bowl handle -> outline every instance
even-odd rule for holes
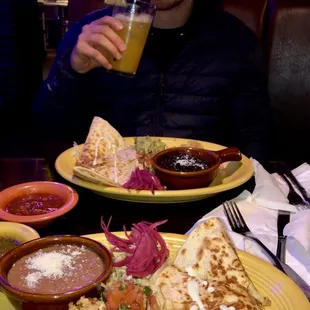
[[[219,151],[215,151],[215,153],[219,156],[221,164],[222,163],[230,161],[241,161],[242,157],[242,155],[239,149],[235,147],[230,147]]]

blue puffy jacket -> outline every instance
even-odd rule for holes
[[[266,141],[268,106],[267,89],[259,41],[253,32],[239,20],[218,7],[213,7],[196,0],[195,7],[192,15],[189,34],[186,43],[168,66],[167,70],[163,71],[154,59],[155,46],[150,35],[136,76],[133,79],[107,73],[104,68],[95,69],[86,74],[76,74],[71,68],[69,63],[70,55],[83,26],[111,12],[109,8],[93,12],[71,27],[59,48],[58,55],[50,74],[39,93],[35,106],[36,114],[41,121],[41,126],[45,126],[54,135],[67,136],[71,140],[85,139],[92,118],[96,115],[105,118],[124,136],[149,135],[183,137],[209,141],[229,146],[237,146],[246,154],[262,161],[266,156]]]

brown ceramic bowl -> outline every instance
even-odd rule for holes
[[[0,192],[0,219],[6,221],[26,224],[32,227],[39,228],[43,227],[49,224],[58,217],[62,216],[74,208],[78,201],[78,195],[75,190],[68,186],[67,185],[55,182],[39,181],[41,182],[32,182],[20,184],[10,187]],[[18,197],[31,193],[41,193],[54,194],[60,196],[64,202],[64,205],[56,211],[44,214],[38,215],[30,215],[28,216],[16,215],[6,212],[6,208],[7,204]]]
[[[96,241],[84,237],[70,236],[53,236],[49,237],[43,238],[28,242],[12,250],[3,256],[0,260],[0,285],[4,293],[11,299],[13,303],[20,302],[24,310],[67,310],[70,302],[75,302],[82,296],[94,296],[98,295],[96,287],[106,280],[110,275],[112,268],[112,257],[108,249],[104,246]],[[94,283],[77,289],[71,292],[55,295],[30,293],[24,292],[12,286],[8,282],[8,273],[14,263],[23,257],[41,249],[59,244],[63,244],[84,246],[92,250],[103,260],[105,267],[104,272],[96,279]]]
[[[208,187],[215,178],[217,174],[220,164],[230,161],[240,161],[242,158],[241,152],[235,147],[228,148],[218,151],[212,151],[199,148],[187,147],[173,147],[175,148],[170,148],[156,154],[152,159],[152,166],[157,176],[163,185],[167,186],[167,189],[172,190],[180,190],[200,188]],[[179,172],[166,169],[160,166],[160,163],[163,158],[167,156],[181,155],[183,154],[188,154],[205,161],[208,163],[208,168],[203,170],[192,172]]]

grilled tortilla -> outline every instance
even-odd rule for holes
[[[93,166],[99,165],[103,162],[105,157],[118,151],[125,148],[125,141],[115,128],[112,127],[108,122],[103,119],[99,117],[94,117],[83,149],[80,155],[77,160],[76,166],[81,166],[85,168],[93,168]]]
[[[222,222],[217,218],[211,218],[206,221],[194,229],[178,253],[176,258],[174,264],[180,271],[185,272],[207,281],[218,281],[226,284],[231,282],[239,284],[243,287],[263,306],[270,305],[269,299],[260,295],[249,278],[243,266],[231,241],[226,233]]]
[[[110,186],[121,186],[129,179],[132,172],[138,165],[136,153],[135,149],[132,147],[127,147],[123,138],[108,122],[98,117],[94,117],[91,127],[82,151],[79,155],[75,166],[73,169],[74,175],[82,179],[95,183]]]
[[[131,146],[114,154],[112,154],[101,159],[101,163],[89,169],[81,166],[74,167],[73,171],[76,176],[93,183],[109,186],[117,187],[122,185],[127,182],[131,175],[132,171],[134,171],[138,164],[136,152]]]
[[[209,282],[191,276],[178,270],[175,266],[168,266],[161,271],[151,283],[152,289],[156,297],[159,309],[164,310],[189,310],[196,305],[196,309],[200,309],[203,307],[208,310],[216,310],[221,309],[220,306],[224,306],[228,307],[232,306],[236,309],[240,310],[244,309],[259,310],[261,309],[255,299],[249,294],[248,290],[236,282],[226,282],[224,283],[218,280],[213,280]],[[189,289],[190,282],[196,284],[197,290],[201,304],[198,308],[196,303],[192,298],[193,290]]]

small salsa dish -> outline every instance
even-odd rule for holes
[[[156,154],[152,159],[152,166],[156,175],[164,186],[165,185],[169,190],[181,190],[208,187],[215,178],[217,174],[220,165],[225,162],[232,161],[241,161],[242,155],[238,148],[232,147],[217,151],[211,151],[200,148],[188,147],[173,147],[175,148],[170,148]]]
[[[0,219],[11,222],[23,223],[33,227],[39,228],[48,225],[56,218],[65,214],[75,207],[78,201],[78,195],[75,190],[68,186],[60,183],[43,181],[44,182],[32,182],[20,184],[8,188],[0,192]]]
[[[31,241],[16,248],[4,255],[0,261],[0,285],[4,293],[10,298],[21,303],[23,308],[31,310],[48,309],[59,310],[68,309],[68,304],[77,300],[82,296],[88,296],[93,297],[99,295],[98,286],[108,278],[112,269],[112,256],[107,248],[96,241],[84,237],[70,236],[52,236]]]

